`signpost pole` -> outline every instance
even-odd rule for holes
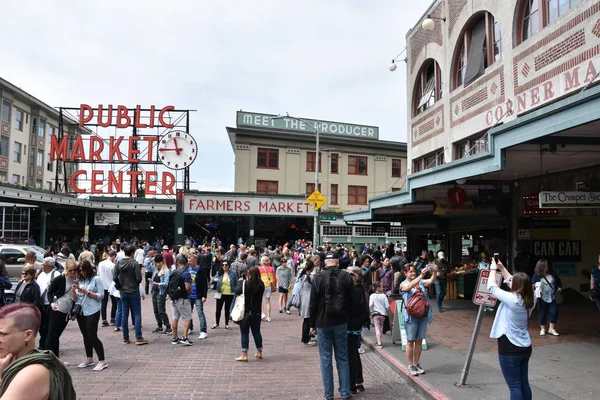
[[[478,335],[480,330],[481,324],[483,319],[485,306],[480,304],[479,308],[474,329],[472,335],[470,345],[468,351],[466,360],[462,371],[460,381],[455,384],[458,387],[462,387],[467,386],[466,382],[472,359],[474,353]]]
[[[320,162],[321,162],[319,153],[320,151],[320,142],[319,123],[317,122],[314,126],[315,131],[316,135],[315,170],[315,183],[314,181],[315,190],[319,190],[319,176]],[[313,219],[313,247],[315,250],[319,243],[318,241],[319,237],[319,213],[315,211]]]

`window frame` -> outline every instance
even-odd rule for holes
[[[339,185],[337,184],[330,184],[330,205],[339,205]]]
[[[442,77],[441,70],[438,63],[433,59],[428,59],[423,65],[417,76],[414,91],[415,94],[413,102],[413,116],[416,116],[431,108],[442,99],[443,94],[442,87]],[[431,94],[427,102],[421,105],[422,100],[426,94],[424,90]],[[433,67],[433,75],[429,80],[427,79],[428,73],[431,67]],[[430,81],[432,86],[429,90]]]
[[[454,159],[456,160],[477,154],[481,153],[485,151],[489,152],[489,139],[488,135],[483,136],[483,133],[478,133],[468,138],[458,141],[453,144],[454,152]],[[464,153],[460,151],[464,149]]]
[[[307,182],[305,186],[306,195],[307,197],[312,194],[315,190],[315,184],[310,182]],[[322,184],[320,183],[318,184],[319,192],[323,193],[322,192]]]
[[[13,142],[13,162],[20,163],[18,164],[22,163],[23,145],[22,143],[18,142],[14,141],[16,142]],[[19,150],[16,149],[17,145],[18,145]]]
[[[38,128],[37,127],[38,131],[37,133],[38,137],[39,137],[43,139],[45,138],[46,130],[46,121],[42,119],[39,119]]]
[[[268,194],[266,195],[278,194],[278,181],[266,180],[257,180],[256,183],[256,193],[259,194]],[[272,194],[270,186],[271,184],[275,184],[275,192],[273,193]],[[260,191],[260,187],[261,183],[265,187],[265,191]]]
[[[331,153],[330,156],[330,173],[333,174],[339,174],[339,164],[340,158],[338,153]],[[334,159],[335,161],[335,170],[334,167]]]
[[[44,162],[44,151],[40,149],[38,149],[36,153],[36,167],[43,168]]]
[[[392,173],[391,177],[394,178],[400,178],[402,175],[402,159],[397,158],[393,158],[392,161]],[[394,165],[397,161],[398,165],[396,168]],[[396,169],[397,167],[397,173],[394,173],[394,169]]]
[[[439,148],[432,152],[426,154],[412,161],[413,168],[411,173],[415,173],[427,170],[435,167],[444,164],[444,148]],[[430,158],[435,157],[436,162],[435,165],[430,165],[431,163],[426,161]]]
[[[306,172],[315,172],[316,156],[316,152],[312,151],[307,151],[306,154]],[[322,152],[319,152],[319,173],[323,172],[322,171],[322,161],[323,159]]]
[[[20,180],[21,176],[17,174],[12,174],[11,179],[11,183],[14,184],[18,184],[16,185],[20,184]],[[15,177],[17,178],[15,183]]]
[[[0,138],[0,156],[8,158],[9,156],[9,152],[10,142],[9,137],[2,135]],[[4,148],[6,154],[2,154],[2,149]],[[2,145],[4,142],[5,146]]]
[[[258,147],[257,150],[257,162],[256,164],[258,169],[275,169],[275,170],[279,169],[279,149],[270,148],[262,147]],[[265,165],[261,166],[259,163],[261,158],[260,155],[261,151],[265,151]],[[271,166],[272,154],[275,154],[277,167],[273,167]]]
[[[457,42],[459,47],[456,48],[454,58],[452,64],[452,72],[451,76],[452,84],[452,91],[464,87],[465,76],[467,69],[469,57],[469,51],[471,42],[472,30],[479,22],[483,18],[485,22],[485,37],[482,50],[485,52],[484,63],[485,71],[496,62],[501,60],[502,48],[501,50],[502,39],[501,30],[499,27],[500,38],[495,37],[494,27],[498,22],[491,12],[484,11],[475,18],[472,18],[461,34]],[[497,60],[494,55],[494,46],[497,42],[499,46],[499,55]],[[468,86],[477,81],[482,76],[479,76],[468,84]],[[491,47],[488,43],[492,43]]]
[[[348,200],[347,205],[368,205],[368,187],[361,185],[348,185]],[[362,191],[364,188],[364,194],[357,192],[358,191]],[[362,196],[364,196],[364,202],[362,202]]]
[[[561,12],[559,0],[525,0],[521,2],[519,10],[517,43],[516,44],[517,46],[533,37],[547,26],[553,23],[581,3],[581,0],[567,0],[567,8]],[[531,23],[526,24],[527,20],[531,21],[531,7],[533,3],[537,3],[537,10],[533,13],[538,15],[536,17],[538,27],[535,33],[531,28],[531,32],[530,32]],[[556,4],[556,16],[552,17],[551,14],[551,3]]]
[[[15,107],[15,128],[19,131],[23,132],[25,123],[25,112]],[[18,118],[19,113],[21,115],[21,119]]]
[[[2,99],[2,101],[0,105],[0,121],[5,123],[10,124],[12,115],[12,104],[8,101],[4,99]],[[5,105],[8,109],[8,116],[5,117]]]
[[[348,158],[348,175],[368,176],[368,156],[353,155],[349,155]],[[365,169],[364,173],[360,173],[360,162],[361,158],[365,160]],[[352,160],[355,160],[355,164],[353,166],[351,163]]]

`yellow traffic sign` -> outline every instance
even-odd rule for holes
[[[307,203],[311,205],[315,211],[318,211],[327,201],[327,199],[317,190],[316,190],[306,199]]]

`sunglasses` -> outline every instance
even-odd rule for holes
[[[225,263],[223,263],[222,266],[229,266],[229,264]]]
[[[22,271],[21,276],[25,276],[30,274],[24,272],[23,272]]]

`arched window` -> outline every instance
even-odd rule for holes
[[[486,12],[476,16],[469,24],[462,34],[458,42],[458,47],[454,64],[454,89],[462,85],[467,86],[479,77],[484,74],[486,68],[501,58],[501,33],[499,24],[494,18],[492,14]]]
[[[414,115],[417,115],[433,106],[438,101],[442,98],[442,79],[439,66],[435,60],[428,60],[421,69],[417,77],[415,87],[415,97],[413,102],[414,106]]]
[[[520,41],[524,41],[534,35],[544,27],[553,22],[572,8],[579,4],[582,0],[524,0],[521,6],[522,24],[521,28]]]

